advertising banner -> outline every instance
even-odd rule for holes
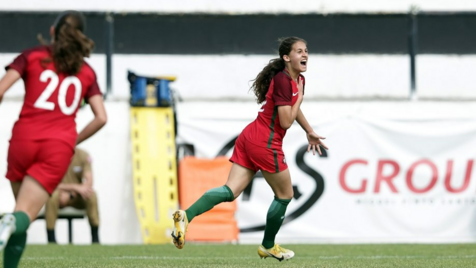
[[[399,118],[365,114],[341,116],[325,116],[318,120],[309,120],[317,133],[328,138],[324,141],[330,148],[320,156],[307,153],[307,140],[305,134],[298,124],[293,125],[286,135],[283,148],[292,178],[294,197],[287,209],[285,221],[278,235],[278,240],[286,242],[333,242],[337,243],[368,242],[453,242],[476,241],[476,186],[474,171],[474,161],[476,154],[476,125],[474,120],[453,118],[434,120],[430,118],[425,119],[407,112]],[[186,144],[193,144],[198,154],[208,158],[214,155],[231,155],[235,139],[246,125],[253,120],[252,113],[244,112],[231,118],[223,113],[203,117],[191,116],[181,121],[180,136]],[[262,237],[268,208],[273,199],[273,193],[260,172],[239,198],[237,217],[241,242],[258,242]],[[311,119],[318,118],[319,111],[310,109]]]

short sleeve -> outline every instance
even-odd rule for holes
[[[89,88],[85,96],[86,101],[87,100],[91,97],[95,95],[102,95],[102,94],[99,88],[97,81],[95,80],[94,82]]]
[[[276,106],[291,105],[292,105],[292,86],[291,81],[283,72],[280,73],[274,77],[274,83],[273,100]]]
[[[102,97],[102,93],[100,90],[95,73],[94,74],[94,80],[93,82],[88,89],[85,96],[85,101],[89,103],[88,99],[95,95],[101,95]]]
[[[5,70],[12,69],[16,70],[20,75],[22,77],[23,77],[26,71],[27,65],[27,57],[25,53],[22,53],[14,59],[14,61],[5,67]]]

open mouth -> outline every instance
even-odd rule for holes
[[[301,66],[307,66],[307,60],[303,60],[300,62]]]

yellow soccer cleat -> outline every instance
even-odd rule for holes
[[[266,249],[261,245],[259,246],[258,251],[259,256],[262,258],[272,257],[280,261],[286,260],[290,259],[294,257],[294,252],[290,250],[281,247],[277,244],[275,244],[272,248],[268,249]]]
[[[184,210],[177,210],[173,215],[174,224],[174,228],[172,233],[171,236],[172,236],[174,245],[179,249],[183,249],[185,242],[185,234],[187,230],[188,224],[188,220],[186,214]]]

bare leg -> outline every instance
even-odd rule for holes
[[[254,171],[234,163],[230,171],[226,184],[232,191],[235,199],[241,194],[251,181],[252,180],[255,173]]]
[[[3,229],[0,233],[0,246],[5,246],[4,259],[4,267],[18,267],[18,263],[19,263],[26,244],[27,230],[31,221],[35,219],[42,206],[45,204],[48,198],[48,194],[44,188],[35,180],[29,176],[25,176],[23,182],[19,183],[16,182],[11,184],[16,201],[15,212],[12,214],[7,214],[2,221]],[[9,223],[5,224],[8,219]]]
[[[59,210],[61,203],[61,191],[59,190],[55,190],[48,200],[45,206],[45,215],[46,225],[47,237],[48,243],[56,243],[55,232],[55,226],[57,219]]]
[[[14,196],[15,200],[17,199],[19,191],[21,187],[22,182],[11,182],[11,186]]]
[[[22,211],[26,213],[30,218],[30,222],[34,220],[37,216],[42,207],[44,206],[47,201],[49,197],[48,193],[36,180],[29,176],[26,176],[22,183],[17,195],[16,196],[16,202],[15,211]],[[12,188],[14,187],[12,183]],[[15,189],[12,190],[15,192]]]
[[[292,199],[293,195],[294,195],[289,169],[287,169],[283,171],[278,173],[271,173],[264,171],[262,171],[263,174],[267,182],[271,187],[276,197],[280,199]]]

